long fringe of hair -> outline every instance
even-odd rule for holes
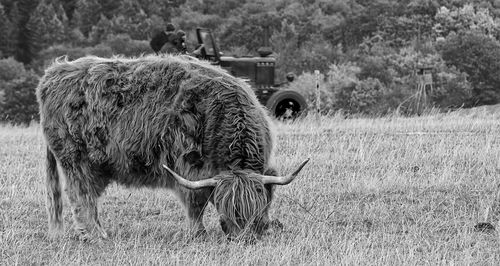
[[[265,189],[264,184],[259,180],[235,171],[233,174],[226,177],[222,177],[215,189],[214,194],[214,202],[219,213],[223,213],[230,220],[241,229],[247,224],[252,222],[255,219],[260,216],[267,206],[266,194],[262,193]]]

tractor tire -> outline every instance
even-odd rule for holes
[[[307,104],[305,99],[302,95],[295,91],[289,90],[281,90],[274,93],[267,101],[266,106],[273,116],[279,119],[283,119],[285,120],[290,119],[294,119],[304,113],[307,108]]]

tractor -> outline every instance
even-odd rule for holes
[[[286,89],[286,85],[294,79],[293,74],[288,74],[286,78],[288,82],[280,83],[275,82],[275,75],[276,59],[270,56],[273,50],[264,47],[258,50],[259,57],[244,57],[224,56],[221,54],[210,30],[199,28],[196,31],[197,38],[200,49],[200,57],[224,68],[232,75],[246,79],[254,90],[258,99],[263,105],[267,107],[271,114],[280,119],[294,119],[306,111],[307,105],[304,96],[293,90]]]

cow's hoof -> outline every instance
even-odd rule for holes
[[[276,220],[272,220],[269,225],[270,225],[270,227],[274,229],[283,230],[284,228],[283,222],[282,224],[278,219],[274,219]]]
[[[109,239],[109,235],[108,234],[104,229],[101,229],[99,230],[101,238],[105,240]]]
[[[77,233],[77,237],[79,241],[87,243],[91,243],[91,242],[95,241],[94,237],[92,237],[92,234],[87,229],[83,228],[78,228],[75,230]]]
[[[256,235],[252,234],[245,234],[236,237],[228,236],[227,235],[226,240],[232,242],[236,242],[244,244],[248,244],[250,245],[255,244],[260,237]]]
[[[85,243],[91,243],[93,239],[90,234],[86,233],[85,234],[81,234],[78,236],[78,240]]]
[[[63,237],[64,233],[62,230],[50,230],[48,233],[48,239],[51,240],[55,240],[59,239]]]
[[[191,238],[194,239],[206,239],[206,238],[208,235],[205,229],[201,230],[198,230],[190,232]]]
[[[481,232],[490,233],[495,231],[495,227],[490,223],[486,222],[482,222],[480,223],[479,223],[474,226],[474,230],[477,232]]]
[[[63,236],[64,234],[64,230],[62,224],[56,224],[49,227],[48,235],[49,239],[54,240],[55,240]]]

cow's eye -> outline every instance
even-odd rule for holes
[[[221,230],[222,228],[223,232],[227,234],[228,232],[228,230],[226,222],[222,220],[220,220]]]

